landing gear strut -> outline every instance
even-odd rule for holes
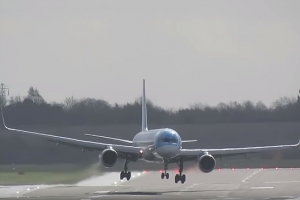
[[[179,166],[179,174],[176,174],[175,177],[175,183],[178,183],[180,180],[182,184],[185,182],[186,178],[185,174],[182,174],[183,170],[183,159],[184,158],[180,157],[180,162],[176,164],[180,165]]]
[[[130,161],[126,158],[124,164],[124,172],[123,170],[120,174],[120,180],[124,180],[122,179],[125,178],[128,180],[130,180],[131,176],[131,172],[129,170],[128,172],[128,167],[127,166]]]
[[[166,172],[168,168],[168,164],[167,160],[164,160],[164,173],[161,173],[161,179],[164,179],[165,176],[167,180],[168,178],[169,180],[169,173]]]

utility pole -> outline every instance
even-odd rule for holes
[[[6,91],[8,96],[9,94],[9,90],[8,86],[2,83],[1,82],[0,91],[0,106],[1,108],[5,106],[6,102]]]

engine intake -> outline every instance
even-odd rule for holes
[[[214,167],[215,169],[216,162],[215,158],[211,155],[209,154],[205,154],[201,156],[198,161],[198,166],[201,171],[205,173],[209,173],[209,172],[213,171]]]
[[[112,167],[116,164],[118,157],[118,155],[116,151],[112,149],[106,149],[101,153],[103,154],[99,155],[101,163],[103,164],[103,166],[107,168]]]

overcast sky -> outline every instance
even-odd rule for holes
[[[146,79],[147,96],[156,104],[168,108],[186,107],[194,103],[200,102],[210,105],[216,105],[220,102],[236,101],[241,102],[248,100],[256,102],[260,100],[269,105],[275,100],[283,96],[296,97],[300,88],[300,1],[256,1],[252,0],[244,1],[177,1],[173,0],[167,1],[88,1],[66,1],[60,0],[28,1],[0,0],[0,82],[9,86],[11,96],[18,95],[25,96],[30,86],[36,87],[47,101],[61,102],[67,97],[73,96],[77,98],[87,97],[104,99],[112,104],[132,102],[142,94],[142,78]]]

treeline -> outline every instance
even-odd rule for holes
[[[54,103],[47,103],[37,89],[31,87],[26,97],[16,96],[6,100],[3,95],[1,100],[7,122],[17,125],[36,125],[40,124],[70,125],[99,125],[122,124],[139,124],[141,120],[141,99],[139,98],[132,103],[121,105],[116,104],[112,105],[105,101],[100,99],[85,98],[81,99],[67,98],[62,104]],[[155,105],[149,100],[147,104],[148,114],[148,120],[150,124],[185,124],[208,123],[230,123],[253,122],[279,122],[288,121],[293,122],[300,121],[300,100],[296,98],[290,98],[284,97],[274,102],[272,106],[268,107],[261,102],[255,103],[248,101],[241,103],[236,102],[224,103],[220,103],[216,106],[208,106],[201,104],[196,104],[184,109],[172,110],[167,110]]]

